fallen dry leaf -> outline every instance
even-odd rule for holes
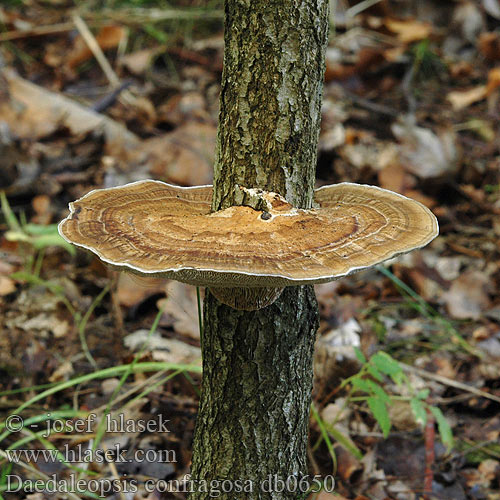
[[[62,95],[51,92],[20,77],[12,70],[4,69],[0,74],[0,79],[5,78],[8,85],[8,94],[9,98],[0,104],[0,115],[16,136],[31,140],[48,136],[62,126],[67,127],[73,135],[83,135],[95,130],[102,130],[107,141],[134,147],[140,142],[137,136],[129,131],[122,125],[107,117],[93,111]]]
[[[452,21],[455,26],[460,30],[461,34],[466,40],[472,44],[475,44],[480,33],[485,32],[485,19],[478,2],[467,0],[465,0],[458,3],[453,15]]]
[[[213,124],[194,122],[187,122],[170,133],[144,141],[140,149],[149,156],[151,166],[150,171],[155,176],[173,183],[185,186],[208,184],[212,182],[214,156],[215,150],[216,128]]]
[[[390,164],[378,172],[378,178],[380,187],[394,191],[400,193],[404,193],[407,182],[406,178],[407,174],[403,167],[399,164]]]
[[[0,275],[0,296],[4,296],[14,292],[16,289],[15,282],[10,278],[6,276]]]
[[[354,347],[360,347],[360,340],[361,326],[354,318],[350,318],[338,327],[319,337],[316,343],[314,357],[314,371],[315,375],[318,379],[326,381],[331,380],[339,376],[345,377],[355,372],[359,369],[359,363],[355,354]]]
[[[477,343],[477,347],[487,354],[489,356],[493,358],[500,358],[500,330],[497,336],[499,337],[492,337]],[[500,368],[498,365],[496,367],[498,372]]]
[[[141,302],[146,298],[159,292],[163,292],[164,288],[165,279],[150,277],[145,277],[133,275],[129,273],[120,273],[117,286],[117,295],[119,303],[127,307],[131,307]]]
[[[400,154],[402,164],[411,172],[419,177],[424,179],[437,177],[455,172],[458,168],[457,157],[456,138],[455,133],[451,130],[443,130],[437,133],[427,128],[417,126],[413,117],[408,116],[403,121],[394,123],[391,128],[393,133],[400,142]]]
[[[66,360],[55,370],[49,378],[49,382],[55,382],[63,380],[67,380],[74,372],[73,366],[70,360]]]
[[[50,332],[57,338],[65,336],[69,330],[70,324],[65,320],[61,320],[54,314],[49,314],[42,312],[28,319],[23,319],[22,317],[16,318],[16,322],[15,325],[19,328],[27,332],[34,330],[40,332],[41,336],[46,336]]]
[[[462,258],[457,256],[451,257],[438,257],[436,263],[435,261],[434,267],[438,272],[444,279],[449,281],[454,280],[459,277],[461,265],[462,265]]]
[[[159,361],[182,364],[192,364],[201,365],[201,348],[187,344],[177,339],[167,339],[167,349],[157,349],[152,352],[152,356],[155,361]]]
[[[149,330],[141,329],[126,336],[123,340],[126,347],[132,350],[137,351],[141,349],[145,346],[145,350],[151,353],[154,360],[175,363],[195,363],[200,364],[201,358],[201,348],[187,344],[177,339],[165,338],[156,332],[150,334]]]
[[[469,106],[474,103],[478,102],[486,98],[487,94],[487,88],[484,84],[471,89],[463,91],[453,91],[449,92],[446,98],[451,104],[454,110],[457,111],[465,108]]]
[[[158,307],[173,318],[173,327],[176,332],[194,339],[199,339],[199,331],[198,308],[197,302],[196,287],[175,281],[169,281],[166,286],[166,298],[159,301]]]
[[[331,60],[327,58],[326,63],[325,78],[325,82],[329,82],[337,80],[345,80],[356,75],[360,75],[368,72],[381,65],[385,60],[385,50],[372,47],[358,47],[355,64],[347,63],[343,64],[337,60]]]
[[[96,35],[95,39],[101,49],[106,50],[117,47],[126,36],[127,32],[123,27],[115,25],[110,25],[108,26],[103,26]],[[75,38],[73,47],[68,56],[66,64],[72,69],[76,68],[80,64],[93,57],[93,54],[84,40],[80,35]]]
[[[500,2],[497,0],[482,0],[482,5],[484,9],[488,14],[496,19],[500,20]]]
[[[486,85],[482,85],[463,91],[452,91],[447,94],[447,99],[451,104],[454,110],[457,111],[465,108],[484,99],[493,93],[496,89],[500,87],[500,68],[494,68],[488,72],[488,81]]]
[[[335,403],[330,403],[321,410],[321,418],[327,423],[331,425],[335,422],[347,421],[352,412],[352,409],[347,405],[345,405],[347,399],[340,397],[335,399]]]
[[[500,60],[500,33],[496,32],[488,32],[480,34],[478,42],[478,46],[480,51],[485,58],[491,61],[496,61]]]
[[[469,487],[479,487],[486,488],[490,486],[491,482],[500,476],[500,462],[496,460],[492,459],[486,459],[481,462],[476,470],[470,470],[465,476],[467,480],[466,482]]]
[[[359,459],[358,459],[343,447],[339,447],[335,450],[337,457],[337,473],[340,478],[343,482],[349,482],[354,476],[355,478],[355,473],[362,471],[363,467]]]
[[[484,311],[489,307],[491,303],[488,292],[491,288],[491,282],[485,274],[475,270],[471,270],[460,275],[452,284],[448,292],[444,294],[444,299],[446,303],[449,314],[453,317],[459,319],[479,319]]]
[[[428,23],[419,21],[414,19],[404,20],[400,20],[388,18],[383,21],[388,30],[396,34],[400,42],[407,44],[425,39],[429,37],[432,31],[432,26]]]
[[[500,87],[500,68],[495,68],[491,70],[490,70],[488,74],[488,81],[486,91],[486,93],[488,96],[493,93],[496,89]]]
[[[144,74],[146,70],[150,67],[154,59],[158,55],[166,50],[162,47],[155,47],[140,50],[133,52],[124,56],[120,59],[120,64],[133,74],[136,75],[140,75]]]

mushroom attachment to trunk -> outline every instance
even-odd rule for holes
[[[114,188],[94,190],[69,205],[70,213],[59,225],[59,232],[67,241],[91,251],[108,264],[141,274],[160,276],[199,286],[207,286],[220,301],[235,308],[249,310],[262,308],[274,302],[285,286],[328,282],[377,264],[395,256],[426,245],[438,235],[438,223],[432,212],[420,203],[390,191],[371,186],[343,183],[320,188],[315,191],[315,204],[319,208],[299,209],[292,206],[278,194],[255,189],[243,189],[242,204],[211,213],[212,186],[186,188],[173,186],[159,181],[145,180]],[[261,200],[258,209],[245,205],[245,198]]]

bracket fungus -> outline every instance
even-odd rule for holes
[[[297,209],[278,194],[257,189],[238,188],[237,205],[215,212],[211,211],[212,186],[178,187],[160,181],[146,180],[112,188],[94,190],[69,205],[70,213],[59,225],[59,232],[69,242],[89,250],[110,265],[141,274],[160,276],[199,286],[207,286],[220,301],[237,309],[252,310],[262,308],[274,302],[285,286],[328,282],[375,265],[395,256],[426,245],[439,234],[437,220],[430,210],[420,203],[401,195],[378,187],[348,183],[325,186],[315,191],[315,209]]]

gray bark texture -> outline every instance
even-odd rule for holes
[[[192,480],[197,481],[233,481],[233,491],[219,494],[222,499],[295,499],[304,496],[296,491],[261,491],[272,489],[265,480],[277,477],[294,485],[294,480],[307,475],[306,452],[312,380],[312,359],[315,336],[318,325],[318,310],[313,288],[308,286],[286,288],[274,304],[256,311],[238,311],[222,304],[207,290],[204,308],[204,331],[202,337],[203,370],[202,393],[193,446]],[[328,25],[328,0],[225,0],[225,49],[214,185],[213,210],[219,210],[235,204],[235,186],[256,187],[279,193],[295,206],[307,209],[312,205]],[[210,499],[210,493],[195,486],[190,500]],[[237,492],[235,480],[252,486],[252,492]]]

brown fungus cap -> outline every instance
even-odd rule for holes
[[[59,224],[59,232],[68,241],[93,252],[109,264],[143,274],[159,275],[195,285],[214,287],[279,287],[327,282],[374,265],[395,256],[426,245],[438,235],[438,223],[432,212],[420,203],[390,191],[371,186],[343,183],[323,187],[315,191],[315,204],[320,207],[307,210],[294,208],[277,194],[242,188],[248,194],[263,198],[265,202],[262,211],[246,206],[234,206],[214,213],[210,212],[212,186],[186,188],[173,186],[159,181],[146,180],[114,188],[94,190],[70,205],[70,215]]]

